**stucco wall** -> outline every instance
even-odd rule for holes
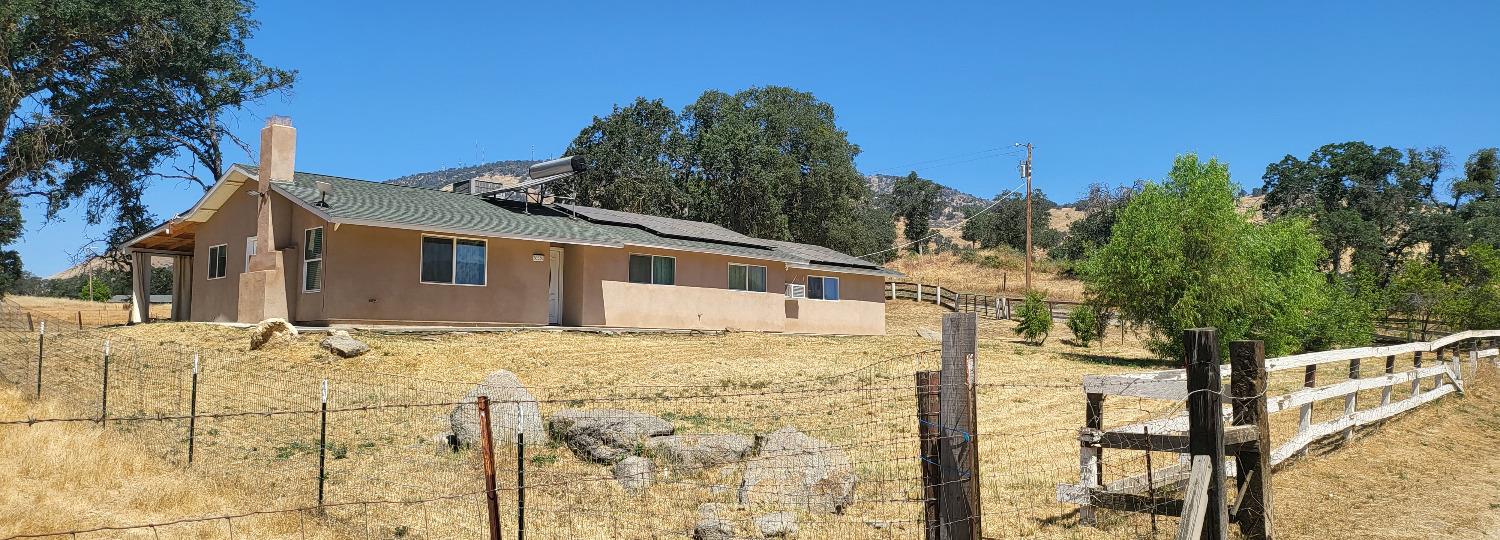
[[[565,258],[564,323],[569,325],[764,331],[782,330],[784,265],[749,258],[645,248],[608,248],[568,245]],[[634,254],[676,257],[674,286],[629,283],[629,257]],[[728,267],[730,263],[767,266],[767,293],[728,289]]]
[[[837,277],[840,281],[840,299],[836,301],[805,299],[786,302],[785,310],[786,321],[784,331],[792,333],[876,335],[885,334],[885,292],[884,277],[799,269],[787,269],[788,282],[806,285],[808,275]]]
[[[234,322],[237,318],[240,275],[245,271],[245,239],[256,235],[256,199],[245,194],[256,186],[254,182],[245,182],[209,220],[199,225],[194,237],[191,312],[191,319],[196,321]],[[209,280],[209,247],[227,243],[226,277]]]
[[[490,239],[487,246],[486,285],[480,286],[420,283],[421,232],[377,227],[344,225],[325,229],[325,279],[322,292],[316,296],[320,297],[323,319],[332,322],[383,324],[439,324],[448,323],[547,324],[548,262],[532,262],[533,253],[548,253],[548,244],[544,242]],[[296,278],[300,284],[300,254]]]

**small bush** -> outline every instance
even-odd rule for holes
[[[1018,324],[1016,330],[1027,342],[1038,345],[1042,344],[1046,339],[1053,325],[1051,313],[1042,294],[1036,291],[1029,291],[1016,314]]]
[[[1077,306],[1070,312],[1067,325],[1074,335],[1077,345],[1087,347],[1093,342],[1100,338],[1099,312],[1094,306],[1085,304]]]
[[[109,300],[113,293],[109,284],[101,280],[96,280],[91,282],[85,282],[79,293],[79,298],[83,300],[99,302],[103,302]]]

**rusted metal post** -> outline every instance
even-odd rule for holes
[[[489,540],[501,540],[501,533],[498,506],[498,495],[496,489],[496,484],[490,416],[489,400],[487,396],[481,395],[477,397],[477,420],[480,425],[481,437],[481,449],[485,481],[486,499],[489,522]]]
[[[327,442],[326,435],[328,400],[328,379],[322,379],[320,393],[320,420],[319,453],[317,484],[317,505],[322,508],[324,501],[326,473],[325,469]]]
[[[940,495],[940,469],[938,464],[939,454],[938,448],[940,433],[939,427],[940,393],[940,371],[917,371],[916,376],[916,387],[920,461],[922,484],[924,527],[924,538],[928,540],[938,540],[941,534]]]
[[[108,413],[109,368],[109,364],[111,351],[110,342],[106,338],[103,345],[102,372],[101,403],[101,412],[100,421],[101,425],[107,425]]]
[[[190,393],[190,410],[188,432],[188,445],[187,460],[190,465],[193,461],[194,455],[197,394],[199,373],[200,373],[199,356],[196,352],[193,357]]]
[[[35,331],[35,325],[34,325],[32,313],[28,311],[26,314],[27,319],[28,331],[29,332]]]
[[[42,394],[43,372],[43,363],[45,348],[45,340],[46,322],[42,321],[39,326],[38,341],[37,367],[35,388],[36,398],[41,398]]]
[[[1217,332],[1212,328],[1185,329],[1182,335],[1188,394],[1187,401],[1190,455],[1206,456],[1211,460],[1212,470],[1208,488],[1207,513],[1204,519],[1201,538],[1208,540],[1227,540],[1229,520],[1225,486],[1226,480],[1222,404],[1222,379],[1220,368]]]
[[[1241,537],[1247,540],[1268,540],[1272,539],[1271,496],[1271,475],[1270,454],[1272,449],[1265,391],[1268,379],[1264,359],[1264,345],[1262,341],[1235,341],[1230,344],[1233,425],[1255,425],[1259,435],[1254,444],[1242,444],[1235,450],[1237,494],[1241,500],[1235,518],[1241,532]]]

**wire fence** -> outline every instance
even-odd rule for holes
[[[156,523],[114,524],[78,531],[20,531],[12,538],[226,537],[349,538],[489,538],[489,517],[475,399],[482,394],[490,398],[499,518],[505,538],[759,538],[787,532],[791,522],[801,538],[924,538],[924,507],[945,485],[924,482],[915,372],[939,368],[939,349],[905,351],[833,375],[763,384],[525,386],[498,374],[479,384],[352,369],[321,360],[200,348],[194,344],[133,339],[112,328],[83,327],[7,304],[0,314],[0,376],[67,413],[45,418],[0,418],[0,434],[44,423],[94,423],[125,435],[167,461],[207,477],[231,478],[251,496],[239,511]],[[1078,477],[1076,425],[1055,423],[1056,407],[1077,407],[1077,384],[1038,379],[998,359],[988,359],[976,386],[978,433],[940,432],[943,439],[975,438],[980,453],[979,476],[983,503],[980,519],[986,537],[1171,538],[1176,518],[1100,511],[1094,527],[1081,527],[1077,506],[1055,502],[1056,485]],[[1105,456],[1101,466],[1113,477],[1135,476],[1179,458],[1176,453],[1120,452]],[[1124,422],[1171,413],[1159,402],[1116,400],[1108,417]],[[1171,505],[1168,492],[1152,504]]]

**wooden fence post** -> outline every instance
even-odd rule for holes
[[[35,331],[35,327],[32,314],[29,310],[26,314],[27,319],[28,331],[29,332]]]
[[[1393,385],[1387,385],[1382,388],[1381,407],[1389,404],[1391,400],[1393,388]],[[1385,363],[1385,368],[1384,372],[1387,376],[1394,374],[1396,358],[1395,355],[1387,355]]]
[[[1229,519],[1224,487],[1226,475],[1225,471],[1222,396],[1222,379],[1220,371],[1219,348],[1216,330],[1212,328],[1185,329],[1182,339],[1186,369],[1188,397],[1186,401],[1189,425],[1189,449],[1192,456],[1208,456],[1212,461],[1212,471],[1208,486],[1207,513],[1204,519],[1201,538],[1212,540],[1227,540]]]
[[[1449,361],[1450,359],[1445,356],[1446,348],[1440,346],[1435,353],[1435,365],[1440,366]],[[1433,390],[1441,386],[1443,377],[1442,373],[1432,376]]]
[[[1254,444],[1240,445],[1235,452],[1237,471],[1236,483],[1238,497],[1242,500],[1234,517],[1245,540],[1270,540],[1272,536],[1270,462],[1270,454],[1273,449],[1270,436],[1266,391],[1268,381],[1264,358],[1264,346],[1262,341],[1235,341],[1230,343],[1233,425],[1255,425],[1259,436]]]
[[[1297,430],[1297,435],[1301,435],[1307,432],[1310,428],[1311,424],[1313,403],[1306,403],[1301,406],[1299,412],[1299,422]],[[1316,387],[1317,364],[1309,365],[1304,368],[1304,388],[1312,388]],[[1296,454],[1302,456],[1306,456],[1307,450],[1305,447]]]
[[[923,294],[922,283],[918,282],[916,285],[916,301],[920,303],[922,299]]]
[[[79,331],[84,329],[82,314],[81,310],[77,312],[77,322]]]
[[[1421,380],[1414,375],[1411,384],[1411,389],[1410,396],[1414,397],[1420,394],[1421,391],[1420,386]],[[1421,368],[1423,363],[1423,354],[1421,351],[1413,352],[1413,369]]]
[[[1357,396],[1358,392],[1351,392],[1345,396],[1345,403],[1344,412],[1345,416],[1353,415],[1357,407]],[[1349,360],[1349,380],[1356,380],[1360,378],[1360,366],[1361,360],[1357,358]],[[1353,425],[1344,431],[1344,438],[1345,442],[1352,441],[1355,431]]]
[[[939,428],[940,392],[940,371],[917,371],[916,376],[916,385],[920,462],[921,469],[924,525],[924,540],[938,540],[941,534],[940,495],[940,474],[938,445],[941,435]]]
[[[485,478],[486,500],[489,523],[489,540],[501,540],[501,531],[499,522],[498,499],[496,484],[492,437],[490,421],[490,411],[488,397],[480,394],[477,398],[477,417],[481,433],[483,471]]]
[[[979,540],[982,529],[981,520],[979,468],[975,395],[977,319],[973,314],[952,313],[943,316],[942,359],[939,422],[944,433],[939,445],[942,500],[940,506],[945,540]]]
[[[1086,488],[1102,487],[1103,481],[1102,448],[1096,440],[1085,440],[1080,436],[1080,485]],[[1104,395],[1100,393],[1086,393],[1087,400],[1085,411],[1085,427],[1102,433],[1103,427],[1103,413]],[[1092,505],[1085,502],[1080,509],[1080,524],[1088,526],[1096,525],[1096,514]]]

